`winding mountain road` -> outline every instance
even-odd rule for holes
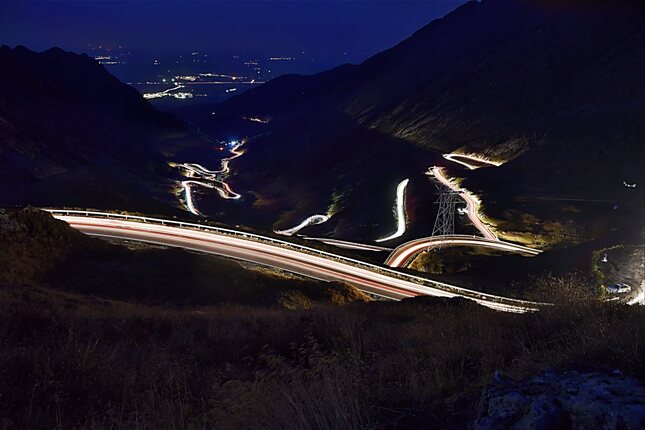
[[[321,224],[329,220],[331,218],[327,215],[319,214],[314,215],[310,216],[297,225],[291,228],[283,230],[274,230],[274,233],[286,236],[291,236],[299,231],[304,228],[309,226]]]
[[[404,243],[395,249],[387,258],[385,264],[394,268],[405,267],[417,254],[438,246],[465,246],[482,247],[510,252],[515,252],[527,256],[536,256],[542,251],[509,242],[501,241],[485,223],[479,218],[479,210],[480,202],[478,198],[468,191],[458,186],[446,176],[444,168],[435,166],[429,169],[428,174],[436,179],[446,187],[458,193],[467,205],[467,215],[471,222],[483,236],[452,235],[421,238]],[[463,165],[473,170],[484,164],[495,166],[500,164],[472,156],[452,154],[444,154],[445,158]],[[467,161],[475,162],[479,164],[472,164]],[[458,157],[464,159],[458,161]]]
[[[101,212],[58,210],[48,209],[54,217],[66,222],[76,229],[88,235],[158,244],[224,256],[274,267],[322,280],[346,282],[355,286],[362,291],[393,300],[422,295],[445,297],[465,297],[496,310],[514,312],[525,312],[537,309],[543,304],[487,294],[407,274],[342,256],[267,237],[232,230],[162,219],[124,215]]]
[[[416,239],[403,244],[395,249],[387,258],[385,264],[394,268],[404,267],[411,261],[414,256],[423,251],[438,246],[464,246],[481,247],[517,253],[527,256],[533,256],[537,255],[542,251],[520,245],[495,239],[491,239],[473,236],[461,235],[450,235],[448,236],[439,236]]]
[[[480,203],[478,198],[466,190],[459,187],[450,180],[445,174],[445,169],[441,167],[432,167],[430,171],[435,178],[446,187],[458,193],[461,198],[467,203],[467,215],[471,222],[480,232],[486,239],[497,240],[497,236],[493,233],[487,225],[483,223],[479,217],[479,209]]]
[[[405,233],[407,220],[405,208],[405,194],[406,188],[409,182],[409,179],[403,179],[398,185],[396,191],[396,198],[395,205],[396,207],[395,218],[397,225],[397,230],[394,232],[388,235],[375,240],[378,243],[388,241],[400,237]]]
[[[195,180],[191,180],[181,181],[180,183],[184,190],[186,206],[189,211],[198,217],[202,215],[196,207],[192,195],[191,185],[197,185],[217,190],[218,194],[225,199],[231,199],[235,200],[241,198],[240,194],[236,193],[231,189],[230,185],[222,180],[221,176],[230,173],[230,169],[229,165],[230,161],[244,154],[239,149],[245,142],[236,142],[230,152],[234,155],[221,160],[221,166],[220,170],[212,171],[207,169],[201,165],[196,163],[171,163],[171,166],[185,170],[189,178],[203,179],[201,181]]]

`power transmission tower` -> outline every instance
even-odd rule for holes
[[[449,235],[454,235],[454,224],[455,226],[454,216],[458,199],[458,194],[452,190],[441,186],[437,186],[439,193],[439,200],[436,202],[439,206],[432,233],[432,236]]]

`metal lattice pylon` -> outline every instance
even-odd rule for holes
[[[456,209],[456,205],[458,201],[458,194],[452,190],[441,186],[437,186],[439,193],[439,200],[436,202],[439,206],[432,233],[432,236],[447,235],[454,235],[455,218],[454,216]]]

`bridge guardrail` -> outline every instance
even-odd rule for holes
[[[414,283],[439,289],[466,297],[515,306],[526,306],[537,307],[551,305],[547,303],[542,303],[493,295],[472,290],[412,275],[340,255],[277,239],[252,233],[241,232],[231,229],[187,222],[142,216],[95,211],[73,210],[48,208],[41,209],[53,214],[68,215],[78,215],[92,217],[115,218],[126,220],[157,223],[163,225],[175,225],[180,227],[210,231],[246,239],[253,239],[259,242],[269,243],[306,252],[310,254],[322,256],[345,262],[402,279]]]
[[[479,236],[460,234],[455,234],[448,236],[442,236],[428,237],[415,239],[400,245],[395,248],[386,259],[385,264],[388,265],[392,262],[396,255],[407,248],[423,243],[428,243],[428,247],[430,247],[433,240],[439,242],[442,240],[458,240],[462,239],[475,240],[493,245],[504,245],[510,248],[514,248],[514,251],[534,256],[539,254],[543,251],[514,243],[491,239]],[[419,251],[407,257],[405,261],[399,266],[405,266]]]

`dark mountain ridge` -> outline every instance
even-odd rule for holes
[[[305,103],[334,102],[337,109],[361,124],[433,149],[452,150],[465,144],[491,151],[490,129],[539,129],[555,117],[587,119],[590,115],[642,107],[642,100],[635,98],[633,92],[643,67],[643,47],[645,8],[630,2],[597,3],[591,2],[549,2],[490,0],[467,3],[442,19],[435,20],[398,45],[371,58],[358,66],[347,65],[312,76],[284,76],[225,102],[220,108],[222,112],[269,116],[293,110]],[[519,154],[507,148],[496,148],[506,160]],[[457,140],[455,128],[460,130],[467,138]],[[482,108],[491,113],[482,119]],[[597,85],[608,77],[607,85]]]
[[[357,66],[346,65],[314,76],[284,76],[208,109],[216,115],[200,125],[214,133],[228,132],[226,123],[239,125],[235,118],[256,116],[273,119],[249,146],[248,154],[234,163],[238,182],[258,195],[272,196],[277,213],[295,209],[297,219],[324,201],[330,200],[331,189],[353,188],[354,196],[392,193],[384,184],[413,174],[412,165],[437,162],[437,152],[474,152],[507,163],[500,168],[457,173],[468,178],[466,185],[489,198],[484,201],[499,215],[504,210],[493,205],[513,195],[561,196],[580,198],[617,196],[634,202],[634,196],[623,196],[622,180],[645,181],[643,140],[645,136],[645,100],[641,82],[645,72],[645,7],[633,2],[551,2],[487,0],[465,4],[442,19],[431,22],[408,39]],[[374,171],[389,177],[385,182],[371,181],[366,186],[356,185],[356,177],[338,172]],[[375,210],[358,202],[350,216]],[[312,184],[302,180],[310,172],[317,172]],[[272,179],[285,183],[279,188]]]

